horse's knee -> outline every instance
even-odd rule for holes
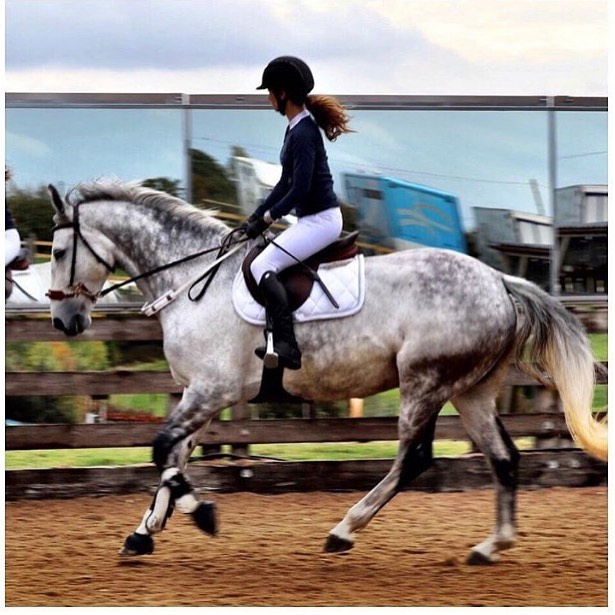
[[[174,467],[178,467],[182,470],[193,448],[194,439],[182,431],[165,428],[156,435],[152,449],[152,458],[159,472]]]
[[[167,425],[158,433],[154,439],[152,453],[153,461],[160,472],[169,468],[176,467],[183,471],[194,448],[198,443],[198,439],[197,432],[191,430],[189,431],[181,427]]]
[[[152,452],[152,459],[158,470],[162,472],[166,466],[169,455],[173,445],[173,440],[169,434],[161,430],[156,436],[153,443]]]

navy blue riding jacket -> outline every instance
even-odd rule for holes
[[[294,210],[298,218],[334,207],[339,207],[339,203],[333,189],[333,180],[330,172],[322,135],[318,126],[311,116],[307,116],[287,132],[281,152],[282,176],[265,201],[254,212],[255,217],[261,216],[268,210],[275,221]]]

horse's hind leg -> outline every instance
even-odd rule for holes
[[[490,564],[497,561],[499,552],[512,547],[516,534],[516,495],[518,479],[519,452],[496,413],[495,397],[502,377],[502,373],[476,386],[452,400],[471,439],[484,454],[490,465],[496,486],[496,525],[492,534],[484,541],[473,547],[467,560],[469,564]]]
[[[324,547],[325,552],[338,553],[346,551],[354,547],[354,533],[365,528],[374,516],[401,490],[433,464],[433,443],[436,419],[443,402],[443,400],[413,401],[401,390],[402,400],[399,425],[399,450],[390,471],[384,479],[362,499],[349,510],[344,518],[330,533]]]
[[[153,542],[152,535],[162,531],[175,508],[186,514],[190,514],[198,527],[205,532],[215,536],[217,530],[216,525],[215,508],[213,502],[199,501],[184,473],[190,455],[199,442],[199,435],[219,409],[209,412],[202,408],[195,409],[194,394],[186,390],[181,401],[162,430],[157,434],[153,447],[153,459],[161,475],[160,482],[152,502],[135,532],[128,537],[120,551],[120,555],[141,555],[153,553]]]

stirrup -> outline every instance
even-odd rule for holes
[[[265,353],[263,357],[264,367],[268,369],[274,369],[278,367],[279,363],[279,356],[275,350],[273,340],[273,335],[271,331],[268,331],[267,334]]]
[[[281,349],[280,354],[275,348],[273,342],[273,334],[268,330],[266,336],[267,342],[266,346],[256,347],[255,354],[264,361],[264,367],[267,369],[275,369],[279,367],[286,368],[292,370],[297,370],[301,368],[301,352],[296,348],[283,341],[280,341]]]

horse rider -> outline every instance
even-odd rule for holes
[[[272,108],[287,118],[288,124],[280,156],[282,168],[281,178],[269,195],[242,225],[245,234],[252,239],[264,232],[272,223],[294,210],[298,221],[286,229],[255,258],[251,265],[251,272],[263,296],[267,313],[272,322],[274,349],[283,367],[296,370],[301,368],[301,355],[294,333],[292,314],[289,308],[286,290],[278,278],[280,271],[306,259],[335,241],[341,234],[343,223],[340,205],[334,192],[332,179],[320,127],[329,141],[335,141],[339,135],[352,132],[348,127],[349,118],[344,108],[335,97],[309,94],[315,85],[311,70],[303,60],[292,56],[282,56],[272,60],[264,69],[261,85],[256,89],[267,89]],[[266,353],[266,347],[259,347],[254,351],[262,360]]]
[[[21,238],[12,216],[9,210],[5,200],[5,269],[19,255],[21,247]],[[5,166],[5,184],[11,179],[12,175],[11,170]]]

